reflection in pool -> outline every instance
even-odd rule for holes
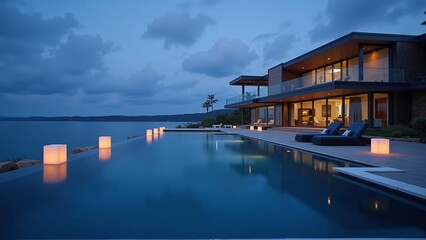
[[[216,135],[209,133],[166,133],[150,140],[144,137],[134,139],[125,144],[112,147],[113,154],[109,154],[108,161],[101,160],[101,153],[94,150],[92,154],[82,158],[69,160],[64,171],[59,169],[46,176],[50,171],[42,170],[8,181],[0,179],[1,196],[0,203],[2,230],[0,234],[1,238],[267,238],[306,237],[425,237],[426,223],[425,205],[394,196],[335,177],[334,167],[350,167],[354,165],[305,152],[286,148],[265,142],[247,139],[237,135]],[[47,183],[56,176],[55,184]]]

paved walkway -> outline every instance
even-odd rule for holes
[[[426,199],[426,144],[398,141],[391,141],[390,146],[391,153],[387,155],[374,154],[370,152],[370,145],[366,146],[321,146],[310,143],[295,142],[294,137],[297,131],[303,131],[303,130],[279,128],[279,130],[275,129],[270,129],[259,132],[245,129],[227,129],[221,128],[222,131],[230,133],[236,133],[241,135],[266,141],[299,149],[316,153],[333,157],[365,164],[370,166],[379,167],[385,167],[374,171],[370,170],[354,171],[352,174],[351,171],[341,171],[346,174],[361,178],[400,191]]]

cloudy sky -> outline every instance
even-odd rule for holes
[[[205,112],[201,105],[209,94],[215,94],[219,100],[214,109],[223,108],[227,98],[240,94],[241,88],[228,86],[228,82],[241,75],[265,75],[270,67],[287,61],[334,39],[355,31],[420,35],[426,30],[420,23],[426,20],[426,0],[420,0],[240,0],[39,0],[0,0],[0,116],[61,116],[79,115],[83,116],[120,114],[125,115],[150,115]]]

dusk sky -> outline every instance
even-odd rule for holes
[[[425,32],[425,26],[420,25],[426,18],[426,0],[265,0],[261,1],[249,0],[84,0],[0,0],[0,116],[40,116],[155,115],[206,112],[201,106],[208,94],[215,94],[219,102],[215,105],[215,109],[223,108],[226,99],[240,94],[240,87],[228,86],[230,81],[241,75],[266,75],[268,68],[289,60],[339,37],[354,31],[418,35]]]

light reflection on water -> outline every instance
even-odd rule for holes
[[[166,133],[151,141],[143,137],[113,148],[108,161],[100,161],[101,153],[68,162],[63,179],[53,184],[45,184],[40,177],[49,171],[38,172],[9,182],[1,183],[2,195],[0,199],[0,222],[4,223],[1,235],[6,238],[264,238],[311,237],[425,237],[425,210],[334,177],[332,167],[342,167],[350,164],[331,160],[314,154],[285,148],[261,141],[245,139],[239,136],[229,136],[200,133]],[[52,176],[59,176],[58,171]]]

